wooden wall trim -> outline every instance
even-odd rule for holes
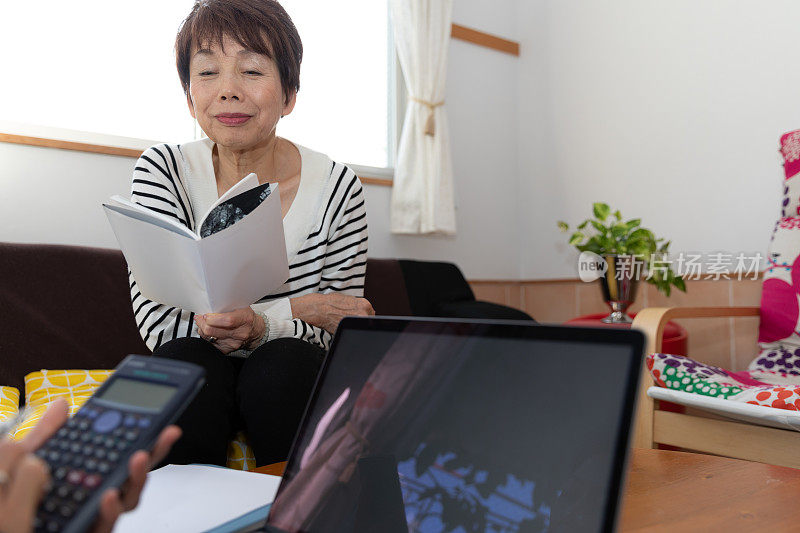
[[[126,157],[137,158],[141,155],[142,151],[137,149],[45,138],[5,133],[0,133],[0,142],[60,149]],[[519,43],[457,24],[452,24],[451,37],[457,39],[517,56],[521,55]],[[392,187],[393,183],[392,179],[364,176],[359,176],[363,184]],[[557,280],[546,280],[552,282]]]
[[[77,151],[110,155],[134,158],[138,158],[141,154],[142,150],[104,145],[99,145],[87,143],[35,137],[4,133],[0,133],[0,142],[33,146]],[[358,176],[363,184],[392,187],[393,179],[364,176]]]
[[[0,133],[0,142],[70,150],[111,155],[137,158],[141,155],[142,150],[102,145],[98,145],[86,143],[18,135],[14,134]]]
[[[393,183],[393,180],[388,178],[380,178],[363,176],[359,176],[360,181],[364,184],[392,187]]]
[[[582,281],[577,278],[562,278],[558,279],[516,279],[518,280],[510,279],[506,280],[500,279],[469,279],[468,283],[477,283],[489,285],[511,285],[534,284],[570,283],[578,283]]]
[[[471,28],[456,24],[452,24],[451,33],[451,37],[457,39],[481,46],[489,48],[516,56],[520,56],[520,46],[518,42],[512,41]]]
[[[488,285],[509,285],[566,284],[580,284],[587,283],[577,278],[556,278],[552,279],[468,279],[468,283],[476,283]],[[763,279],[763,272],[759,272],[754,279],[751,274],[739,280],[732,274],[729,280],[721,279],[715,280],[713,274],[706,274],[697,279],[683,277],[687,281],[757,281]]]

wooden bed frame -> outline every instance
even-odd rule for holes
[[[654,384],[647,368],[643,365],[637,400],[637,412],[634,424],[633,447],[654,448],[656,444],[666,444],[700,452],[795,468],[800,468],[800,432],[757,425],[694,414],[682,414],[659,410],[654,399],[647,396],[647,389]],[[684,318],[755,317],[761,315],[758,307],[666,307],[644,309],[637,314],[632,326],[646,334],[646,354],[660,352],[663,330],[668,320]]]

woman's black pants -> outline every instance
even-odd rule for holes
[[[195,463],[225,465],[228,443],[237,430],[244,429],[254,452],[257,466],[285,461],[325,355],[325,351],[304,341],[293,338],[282,338],[267,342],[254,351],[245,359],[225,356],[210,343],[200,338],[188,337],[173,340],[158,347],[152,355],[195,363],[206,369],[206,382],[197,396],[176,423],[183,431],[183,436],[173,447],[164,463],[182,464]]]

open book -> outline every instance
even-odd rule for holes
[[[197,222],[197,233],[171,217],[134,203],[120,196],[114,196],[103,207],[142,295],[155,302],[199,313],[222,312],[248,306],[274,290],[285,282],[289,274],[278,188],[276,184],[259,184],[256,175],[251,173],[221,196]]]

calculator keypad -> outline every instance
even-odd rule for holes
[[[111,473],[121,460],[125,460],[130,453],[142,430],[150,426],[152,422],[149,416],[124,414],[116,410],[93,406],[85,406],[49,439],[35,454],[49,463],[52,475],[52,486],[39,508],[35,523],[35,531],[40,532],[61,531],[83,504],[103,483],[106,476]]]

